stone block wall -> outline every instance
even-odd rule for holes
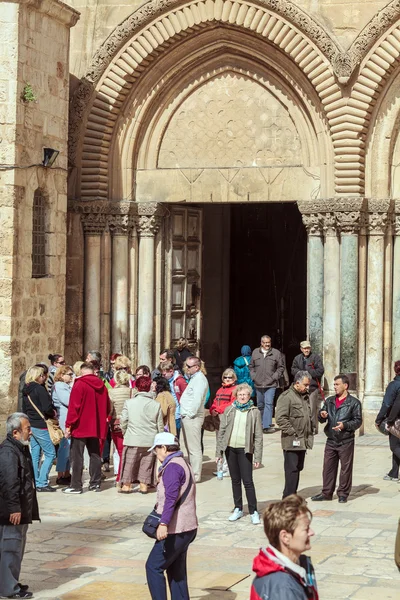
[[[69,29],[78,19],[78,12],[57,0],[43,0],[37,2],[29,1],[3,3],[0,12],[0,25],[2,33],[2,46],[0,54],[0,162],[2,166],[0,182],[0,428],[4,423],[4,416],[16,408],[18,379],[21,372],[38,361],[46,360],[49,352],[63,352],[65,317],[67,143],[69,86]],[[32,208],[36,189],[46,198],[45,220],[46,240],[46,277],[32,279]],[[61,152],[52,168],[42,167],[44,146],[53,148]],[[28,83],[35,98],[29,101],[24,98]]]

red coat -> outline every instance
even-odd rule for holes
[[[71,436],[76,438],[93,437],[104,440],[107,436],[107,418],[111,411],[111,405],[107,390],[102,380],[93,374],[88,374],[80,377],[75,380],[71,393],[66,421],[66,428],[71,428]]]
[[[236,384],[229,384],[227,385],[222,385],[218,390],[212,404],[210,408],[211,413],[214,411],[219,414],[223,414],[226,408],[231,405],[234,401],[233,392],[236,387]]]

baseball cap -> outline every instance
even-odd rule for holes
[[[311,348],[311,344],[310,341],[306,340],[300,343],[300,347],[303,348]]]
[[[165,446],[172,445],[178,445],[179,447],[179,442],[177,438],[171,433],[167,432],[162,432],[155,435],[153,446],[148,450],[149,452],[153,450],[156,446],[160,446],[165,445]]]

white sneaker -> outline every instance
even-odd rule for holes
[[[235,508],[233,512],[228,519],[228,520],[232,522],[237,520],[243,517],[243,511],[237,508]]]
[[[256,525],[261,523],[260,519],[259,514],[256,510],[251,516],[250,514],[252,524]]]

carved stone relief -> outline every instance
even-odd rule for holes
[[[172,119],[163,139],[159,156],[158,167],[163,168],[262,167],[288,165],[299,165],[301,161],[301,141],[295,125],[288,111],[270,92],[256,82],[233,73],[216,77],[190,95]]]

